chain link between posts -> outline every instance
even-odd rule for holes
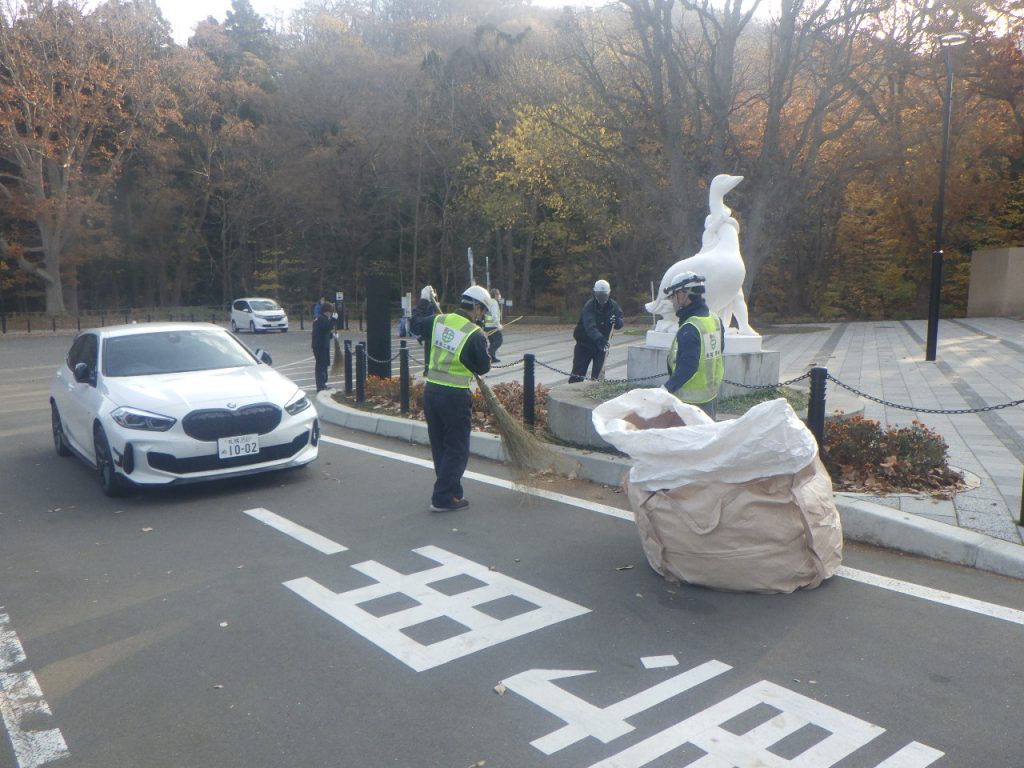
[[[998,404],[966,409],[932,409],[900,404],[889,401],[870,395],[835,378],[832,374],[827,374],[826,378],[834,383],[858,396],[890,408],[928,414],[945,415],[958,415],[988,412],[1018,406],[1024,403],[1024,399]]]
[[[827,374],[826,378],[838,386],[857,396],[890,408],[925,414],[940,415],[962,415],[987,412],[1020,406],[1024,403],[1024,398],[1001,404],[962,409],[934,409],[896,403],[869,394],[838,379],[831,374]],[[809,378],[809,372],[794,378],[773,384],[746,384],[724,379],[723,383],[748,390],[764,390],[790,386]],[[661,373],[650,376],[637,378],[605,379],[605,383],[618,384],[648,382],[666,377],[668,373]],[[571,377],[572,373],[558,368],[540,360],[535,360],[535,364],[565,377]],[[525,362],[525,357],[514,361],[491,366],[492,370],[508,369],[521,365]],[[389,359],[379,360],[366,352],[366,359],[379,364],[391,363],[402,355],[400,351]],[[425,360],[416,358],[410,352],[409,361],[418,365],[426,365]]]

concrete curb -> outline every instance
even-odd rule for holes
[[[879,504],[837,493],[834,499],[842,521],[845,538],[855,541],[986,571],[1024,580],[1024,547],[979,533],[890,508]],[[418,444],[429,445],[426,422],[370,413],[339,404],[331,398],[331,389],[318,393],[316,401],[321,420],[332,424]],[[605,454],[562,448],[560,452],[579,462],[578,478],[611,486],[619,486],[630,467],[629,460]],[[473,455],[504,462],[504,451],[498,436],[474,431],[471,436],[470,450]]]

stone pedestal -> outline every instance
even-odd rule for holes
[[[734,338],[755,339],[760,348],[760,337],[726,337],[726,352],[723,358],[726,380],[751,385],[773,385],[779,383],[781,353],[772,351],[740,352],[729,349]],[[659,378],[637,383],[637,387],[654,387],[662,385],[668,377],[666,365],[667,347],[653,347],[647,344],[628,346],[627,367],[627,378],[634,379],[660,374]],[[724,383],[719,394],[720,399],[749,394],[750,390]]]
[[[1011,317],[1024,315],[1024,248],[999,248],[975,251],[972,255],[971,262],[967,317]]]

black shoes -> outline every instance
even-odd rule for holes
[[[436,505],[432,503],[430,507],[432,512],[442,512],[453,511],[465,508],[469,506],[469,502],[463,498],[454,498],[449,504],[443,505]]]

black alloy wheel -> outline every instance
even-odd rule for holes
[[[51,423],[54,447],[55,451],[58,456],[65,457],[71,454],[63,428],[62,422],[57,408],[55,403],[51,402]]]
[[[98,424],[94,426],[94,443],[96,462],[96,468],[99,476],[101,488],[104,494],[109,497],[115,497],[121,495],[123,487],[115,468],[109,442],[101,426]]]

